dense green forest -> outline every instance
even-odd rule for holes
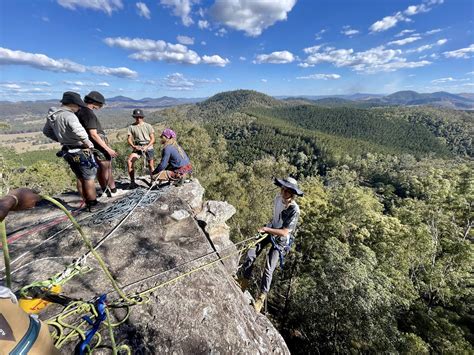
[[[278,192],[271,178],[291,175],[298,178],[306,196],[299,199],[301,214],[294,250],[288,256],[284,269],[277,271],[269,298],[267,315],[280,330],[294,354],[323,353],[439,353],[456,354],[473,353],[473,270],[474,171],[472,142],[474,119],[473,113],[429,108],[361,108],[346,107],[328,108],[282,102],[256,92],[243,90],[217,95],[199,104],[166,109],[158,113],[178,134],[178,139],[192,160],[196,176],[206,189],[207,198],[227,201],[235,206],[238,212],[231,220],[232,238],[237,241],[254,234],[257,228],[271,218],[273,198]],[[27,185],[50,190],[54,180],[56,192],[73,183],[71,176],[61,161],[35,162],[22,170],[18,159],[3,159],[4,183],[12,187]],[[115,164],[117,174],[121,173],[126,146],[117,144],[122,156]],[[254,295],[258,287],[258,276],[251,287]],[[259,267],[265,262],[261,256]]]

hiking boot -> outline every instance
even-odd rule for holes
[[[236,281],[240,288],[241,288],[242,292],[244,292],[248,289],[249,283],[249,279],[248,279],[244,277],[239,277]]]
[[[267,294],[262,292],[256,300],[254,304],[254,308],[258,314],[259,313],[260,313],[262,309],[266,299]]]

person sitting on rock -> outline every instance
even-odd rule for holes
[[[134,163],[142,156],[148,161],[149,171],[151,178],[154,167],[154,152],[153,145],[155,141],[155,136],[153,127],[149,124],[144,122],[145,116],[142,109],[134,109],[132,115],[135,119],[135,123],[128,127],[128,143],[133,149],[132,153],[129,155],[127,163],[128,167],[128,171],[130,178],[130,188],[134,188],[137,186],[135,182],[135,176]]]
[[[192,167],[189,159],[186,153],[181,146],[178,145],[176,139],[177,137],[175,132],[169,128],[166,128],[161,134],[161,144],[163,145],[162,156],[160,163],[157,168],[153,171],[153,175],[157,175],[156,180],[163,182],[170,181],[168,182],[178,181],[182,181],[192,173]]]
[[[268,234],[268,236],[248,251],[246,258],[242,267],[243,273],[243,277],[239,278],[239,283],[243,291],[247,289],[252,272],[254,262],[268,244],[272,245],[267,254],[265,266],[260,288],[261,292],[254,304],[255,310],[259,313],[262,308],[268,293],[270,289],[273,273],[279,263],[282,263],[284,258],[289,251],[293,240],[293,236],[297,225],[300,212],[299,207],[295,200],[296,196],[302,196],[303,192],[298,188],[296,179],[289,177],[285,179],[275,179],[274,183],[281,188],[279,194],[275,197],[272,220],[264,227],[259,229],[258,232]]]

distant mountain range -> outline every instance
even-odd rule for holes
[[[421,106],[425,105],[446,108],[464,110],[474,110],[474,93],[469,93],[453,94],[446,92],[424,93],[418,93],[414,91],[400,91],[389,95],[382,95],[366,93],[359,93],[348,95],[293,96],[278,96],[274,98],[288,103],[303,104],[310,104],[328,107],[339,107],[344,106],[365,108],[369,107],[388,106]],[[104,110],[115,109],[126,109],[141,108],[148,109],[168,107],[185,104],[199,103],[207,99],[205,98],[177,98],[165,96],[158,98],[152,98],[134,99],[124,96],[117,96],[106,99],[107,104]],[[39,100],[37,101],[22,101],[18,102],[0,101],[0,121],[8,121],[15,117],[34,116],[43,115],[47,112],[48,108],[59,104],[58,100]]]

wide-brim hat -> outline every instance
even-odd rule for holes
[[[60,102],[65,105],[70,104],[75,104],[81,107],[86,107],[86,105],[83,101],[78,93],[68,91],[63,93],[63,96]]]
[[[293,193],[299,196],[303,196],[304,192],[299,189],[297,185],[297,181],[293,178],[289,177],[285,179],[281,179],[275,178],[274,180],[274,184],[280,187],[284,187],[294,192]]]

